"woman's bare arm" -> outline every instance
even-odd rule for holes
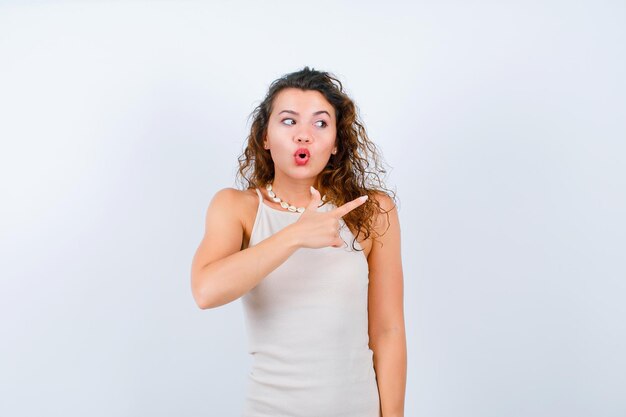
[[[374,242],[368,259],[369,270],[368,323],[370,346],[374,353],[373,359],[378,385],[383,417],[404,417],[404,412],[407,370],[407,352],[404,316],[403,273],[401,255],[401,241],[398,211],[390,197],[381,195],[378,199],[382,209],[389,212],[389,223],[385,214],[379,214],[376,223],[377,232],[384,234]]]
[[[339,235],[339,218],[362,204],[366,199],[357,198],[328,212],[319,212],[317,208],[321,202],[321,197],[318,191],[311,187],[312,198],[305,210],[296,222],[289,225],[252,247],[241,250],[243,235],[243,227],[240,213],[240,191],[228,187],[217,192],[207,209],[205,235],[192,261],[192,292],[198,306],[203,309],[214,308],[237,299],[253,288],[265,277],[283,263],[299,248],[317,248],[344,245]]]
[[[243,227],[239,213],[240,203],[239,191],[232,188],[225,188],[216,193],[207,209],[205,234],[193,258],[191,274],[191,283],[193,296],[198,306],[202,309],[214,308],[226,304],[239,298],[253,288],[265,277],[288,259],[299,247],[292,230],[291,225],[253,246],[242,250]]]

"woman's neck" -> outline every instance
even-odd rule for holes
[[[297,179],[289,178],[279,178],[274,179],[272,182],[272,189],[276,195],[281,200],[297,207],[305,207],[311,202],[311,194],[310,187],[312,186],[316,188],[316,178],[310,178]]]

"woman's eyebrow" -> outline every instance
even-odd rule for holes
[[[300,114],[296,112],[291,110],[283,110],[278,114],[284,113],[288,113],[296,115],[298,115]],[[330,117],[331,117],[329,113],[328,112],[324,110],[320,110],[320,111],[315,112],[314,111],[313,116],[320,114],[325,113]]]

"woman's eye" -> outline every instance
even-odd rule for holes
[[[321,123],[324,125],[319,127],[323,127],[327,126],[327,123],[325,121],[321,120],[316,123],[322,122]]]
[[[283,119],[283,123],[289,120],[292,121],[294,120],[290,118],[286,118],[288,119]],[[287,123],[288,125],[292,125],[293,124]]]

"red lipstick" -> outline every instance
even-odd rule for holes
[[[308,149],[306,148],[298,148],[294,154],[295,162],[297,165],[301,166],[306,164],[310,158],[310,153]]]

